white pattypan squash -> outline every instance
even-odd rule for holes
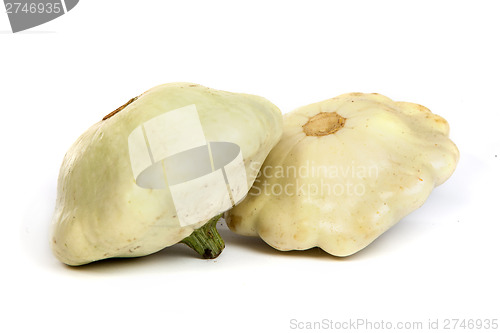
[[[418,104],[397,102],[378,94],[349,93],[332,99],[302,107],[284,116],[284,132],[280,141],[272,150],[262,167],[260,174],[245,200],[225,214],[229,228],[242,235],[260,236],[265,242],[279,250],[301,250],[318,247],[335,256],[348,256],[364,248],[405,216],[422,205],[435,187],[441,184],[451,176],[459,158],[457,147],[448,137],[450,127],[444,119]]]

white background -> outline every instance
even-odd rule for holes
[[[164,1],[82,0],[73,10],[58,19],[22,33],[12,35],[6,14],[0,12],[0,93],[2,166],[1,209],[2,225],[1,311],[0,330],[6,332],[139,332],[205,331],[292,332],[290,321],[346,321],[359,318],[375,321],[423,321],[426,328],[428,319],[467,318],[500,318],[499,289],[499,223],[500,109],[498,98],[500,91],[499,7],[496,1],[200,1]],[[266,97],[285,111],[352,91],[377,92],[398,100],[420,103],[450,121],[451,137],[462,153],[455,175],[434,191],[424,206],[411,214],[367,248],[350,258],[338,259],[315,249],[303,252],[280,253],[257,239],[236,236],[223,227],[221,233],[227,244],[224,253],[214,261],[202,261],[181,244],[144,258],[105,261],[78,268],[68,268],[53,257],[49,248],[49,228],[55,200],[56,177],[65,151],[83,131],[132,97],[156,85],[176,81],[194,82],[218,89],[256,94]]]

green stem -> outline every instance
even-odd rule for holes
[[[199,229],[194,230],[192,234],[180,242],[185,244],[194,250],[198,253],[205,259],[213,259],[219,256],[225,246],[224,242],[216,229],[216,225],[217,221],[221,218],[222,214],[216,216]]]

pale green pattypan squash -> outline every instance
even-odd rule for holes
[[[193,248],[205,258],[215,258],[225,245],[214,227],[221,213],[230,208],[245,196],[256,177],[260,166],[270,150],[278,141],[282,133],[282,115],[278,108],[265,99],[257,96],[220,91],[189,83],[173,83],[156,87],[133,99],[87,130],[73,145],[65,155],[59,174],[56,205],[51,242],[54,254],[61,261],[69,265],[80,265],[110,257],[133,257],[147,255],[182,241]]]

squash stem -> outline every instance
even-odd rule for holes
[[[185,244],[194,250],[198,253],[205,259],[212,259],[217,258],[225,247],[224,241],[219,234],[216,228],[216,224],[218,220],[222,217],[222,213],[221,215],[216,216],[199,229],[194,230],[192,234],[180,242]]]

